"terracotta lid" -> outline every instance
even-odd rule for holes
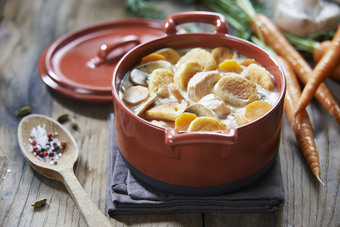
[[[70,98],[85,102],[96,103],[112,103],[112,87],[111,87],[114,68],[123,55],[138,44],[146,42],[164,35],[163,28],[163,22],[153,20],[139,19],[125,19],[102,23],[84,28],[64,35],[58,39],[45,49],[40,58],[38,68],[42,81],[50,88],[63,95]]]

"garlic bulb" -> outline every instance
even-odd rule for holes
[[[311,34],[324,30],[334,29],[339,25],[340,21],[340,6],[335,3],[331,2],[327,2],[322,0],[278,0],[275,7],[274,18],[276,24],[281,30],[301,37],[305,37]]]

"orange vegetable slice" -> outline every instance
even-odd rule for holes
[[[251,64],[260,64],[258,62],[253,59],[247,59],[243,60],[240,64],[240,65],[245,66],[249,66]]]
[[[175,129],[178,131],[187,131],[191,122],[198,117],[195,114],[191,113],[183,113],[178,117],[176,118],[175,123]]]
[[[219,63],[218,69],[219,71],[224,72],[234,72],[239,73],[243,71],[243,69],[236,61],[231,59],[228,59],[224,61],[220,64]]]
[[[142,58],[141,63],[143,64],[148,62],[162,60],[166,60],[164,56],[160,54],[156,53],[152,53]]]
[[[261,117],[271,110],[272,106],[272,105],[264,101],[254,101],[246,106],[245,113],[245,117],[251,121],[253,121]]]
[[[189,126],[188,131],[192,132],[199,131],[215,131],[226,130],[227,128],[225,124],[214,118],[210,117],[198,117],[191,122]]]

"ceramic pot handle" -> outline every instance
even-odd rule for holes
[[[182,13],[172,14],[165,19],[164,30],[167,36],[168,35],[174,35],[179,32],[178,31],[176,27],[178,25],[185,23],[196,22],[200,22],[212,24],[216,26],[215,33],[224,35],[228,33],[228,28],[224,16],[218,13],[208,12],[184,12]]]
[[[219,132],[178,132],[174,129],[170,128],[165,128],[165,143],[167,151],[167,156],[171,158],[179,158],[179,153],[178,149],[174,149],[176,146],[205,143],[216,144],[223,146],[224,148],[221,155],[222,158],[227,158],[231,157],[234,153],[233,147],[237,140],[237,129],[230,129],[225,131]]]
[[[133,44],[133,43],[137,45],[141,43],[137,36],[131,35],[127,36],[125,36],[119,43],[109,44],[102,44],[99,49],[96,55],[88,61],[88,66],[92,67],[93,68],[102,64],[106,61],[109,54],[110,53],[114,50],[118,48],[122,47],[129,44]],[[121,55],[125,54],[127,52],[123,52]]]

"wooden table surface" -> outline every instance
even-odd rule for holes
[[[37,64],[41,53],[49,44],[62,35],[73,30],[99,22],[120,19],[128,17],[121,0],[63,0],[59,1],[49,0],[21,1],[13,0],[9,1],[0,1],[0,226],[84,226],[85,222],[73,200],[62,183],[46,178],[32,169],[21,154],[17,141],[17,128],[20,118],[15,115],[22,106],[30,105],[33,109],[33,113],[39,113],[55,118],[63,113],[67,113],[78,121],[79,130],[73,130],[69,123],[65,125],[75,137],[80,149],[80,156],[75,173],[85,190],[102,212],[106,214],[106,202],[108,125],[107,118],[112,109],[111,105],[86,104],[71,100],[49,90],[41,81],[37,69]],[[270,213],[197,213],[146,215],[119,215],[110,219],[114,226],[262,226],[340,226],[340,196],[339,192],[340,174],[340,126],[323,108],[316,100],[308,108],[314,129],[322,169],[321,178],[326,183],[324,187],[314,178],[304,160],[286,117],[284,117],[280,149],[281,164],[285,194],[285,203],[281,211]],[[168,1],[161,6],[169,13],[187,10],[200,10],[200,5],[183,5],[178,2],[172,3]],[[340,103],[340,83],[328,79],[326,83]],[[47,198],[48,205],[34,211],[30,204],[40,198]]]

